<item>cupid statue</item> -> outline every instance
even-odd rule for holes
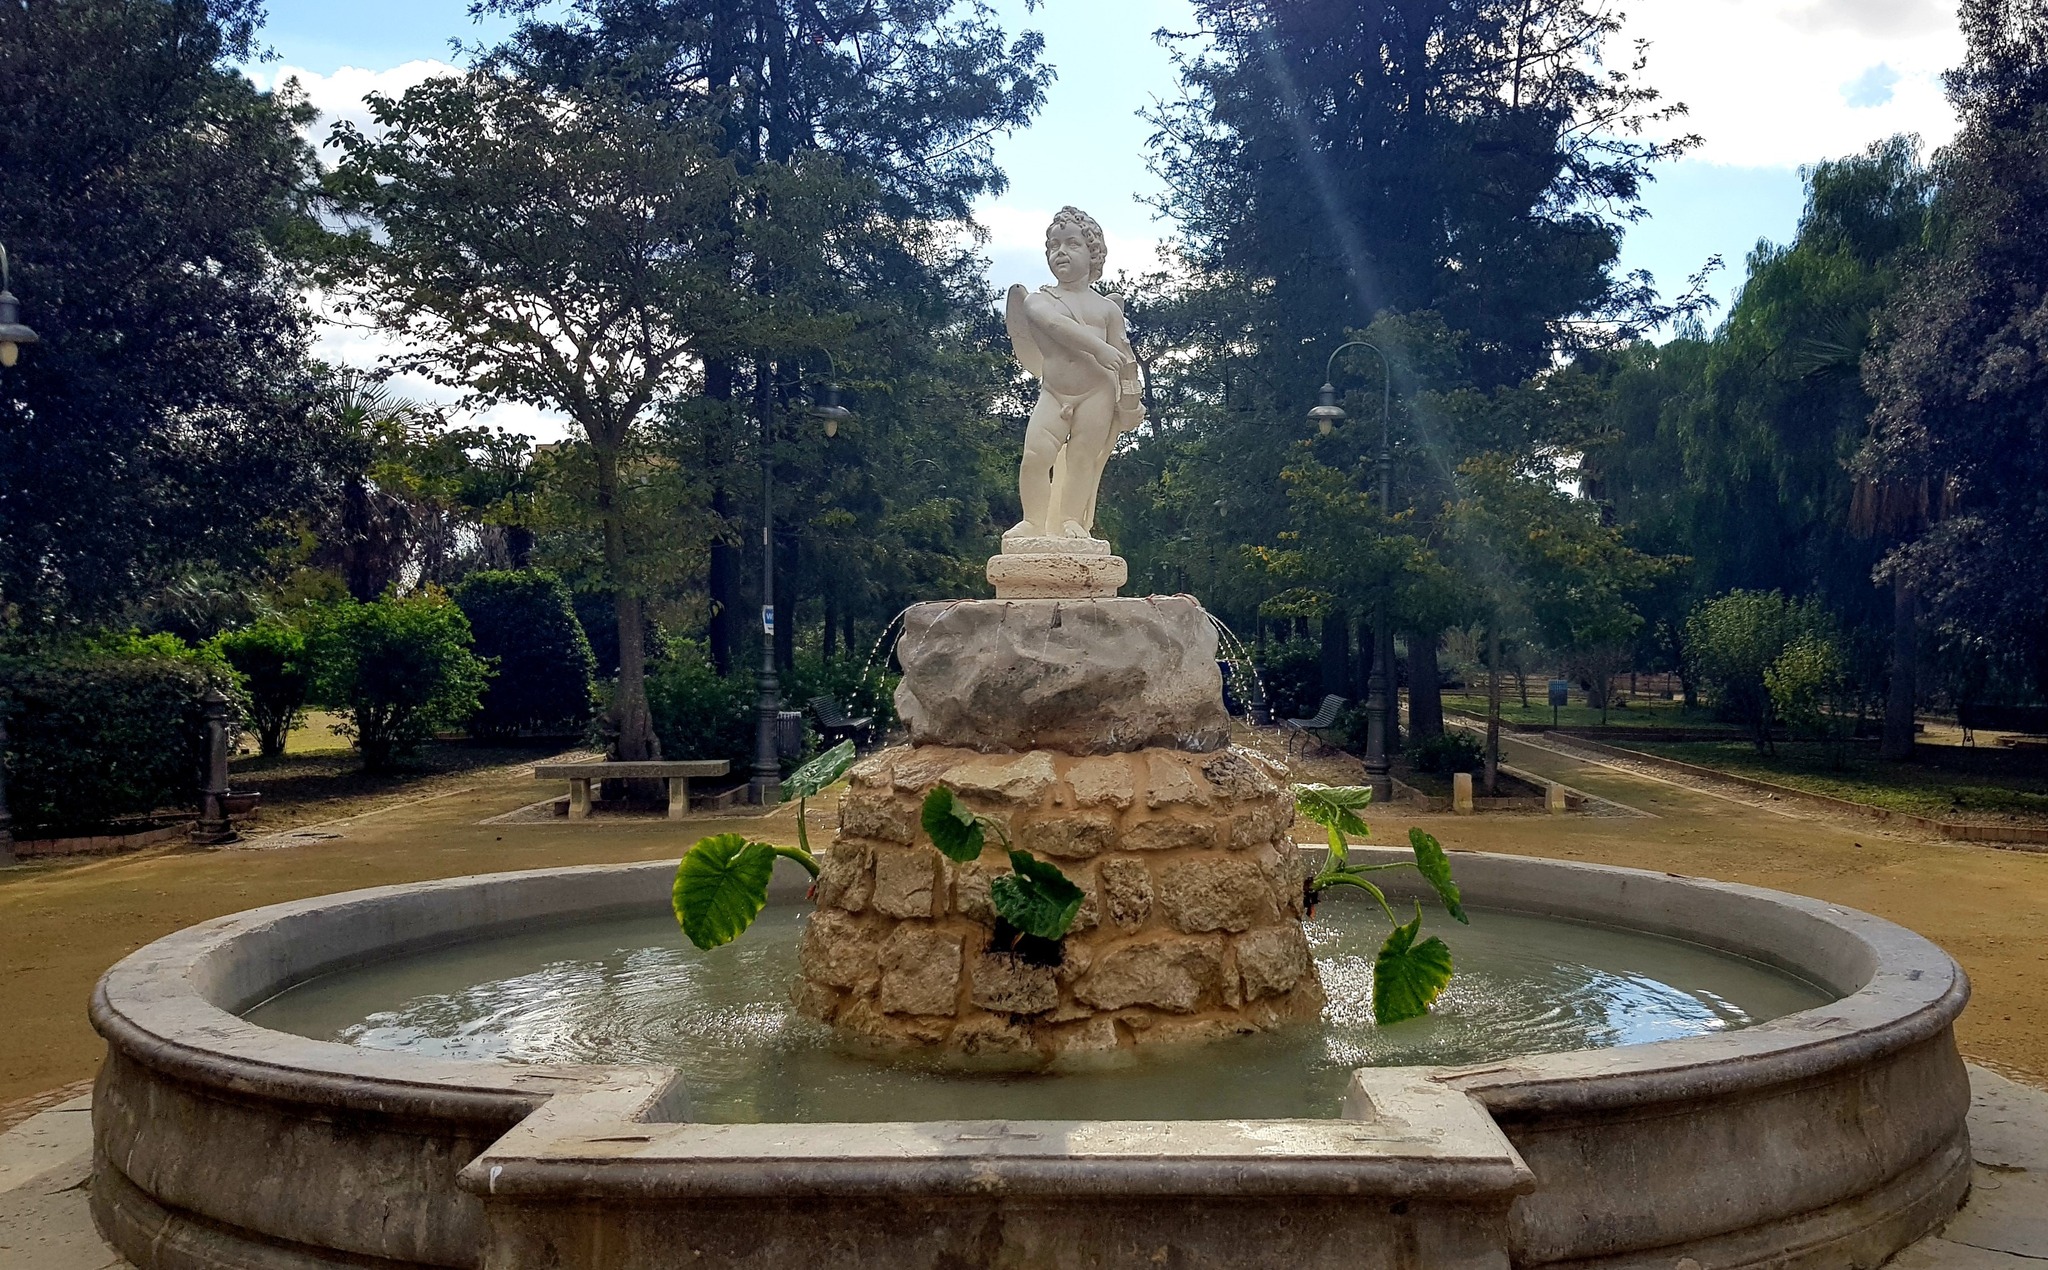
[[[1127,336],[1121,296],[1100,294],[1090,285],[1100,280],[1107,252],[1099,222],[1070,205],[1059,210],[1045,233],[1046,262],[1058,283],[1032,292],[1020,284],[1009,287],[1005,310],[1006,325],[1019,363],[1042,383],[1028,426],[1019,478],[1023,520],[1004,537],[1091,539],[1101,476],[1117,436],[1138,426],[1145,416],[1139,368]]]

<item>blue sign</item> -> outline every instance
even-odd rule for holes
[[[1568,705],[1568,681],[1563,679],[1553,679],[1548,682],[1549,704],[1555,709]]]
[[[765,636],[773,637],[775,631],[775,616],[773,606],[764,605],[761,611],[762,629]]]

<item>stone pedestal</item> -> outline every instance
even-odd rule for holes
[[[989,559],[985,572],[999,599],[1113,598],[1128,580],[1127,562],[1112,554],[1107,541],[1091,538],[1044,537],[1005,534],[1002,553]]]
[[[1034,1063],[1143,1043],[1207,1039],[1315,1019],[1325,1000],[1301,926],[1305,871],[1290,834],[1295,814],[1284,771],[1263,756],[1230,747],[1213,623],[1188,597],[927,603],[911,609],[897,650],[905,671],[896,702],[913,741],[854,767],[803,942],[798,1011],[856,1035],[969,1055],[1003,1055]],[[1004,827],[1014,845],[1056,865],[1088,896],[1053,965],[997,949],[989,883],[1012,866],[995,832],[976,861],[955,864],[935,850],[919,825],[923,797],[940,784]]]
[[[1204,1040],[1316,1019],[1325,1000],[1301,926],[1304,871],[1289,831],[1295,816],[1283,773],[1261,756],[1235,748],[1204,754],[1155,747],[1124,754],[1077,756],[1048,751],[995,755],[955,747],[922,746],[885,752],[853,768],[837,837],[827,853],[802,947],[798,1011],[859,1036],[974,1055],[1010,1055],[1036,1062],[1144,1043]],[[940,855],[918,828],[921,799],[939,783],[950,787],[978,811],[1005,823],[1016,846],[1056,863],[1088,896],[1054,966],[989,949],[995,921],[988,885],[1011,865],[992,833],[979,861],[957,864]]]

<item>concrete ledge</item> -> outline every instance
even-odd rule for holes
[[[1797,896],[1636,870],[1456,852],[1468,903],[1619,924],[1692,940],[1798,972],[1841,995],[1837,1002],[1738,1032],[1461,1068],[1365,1069],[1339,1121],[712,1126],[678,1123],[684,1095],[660,1067],[545,1067],[419,1059],[265,1032],[232,1013],[314,974],[391,954],[503,930],[664,904],[674,862],[496,875],[351,893],[237,914],[172,935],[128,957],[101,981],[92,1014],[111,1051],[94,1100],[95,1209],[109,1238],[140,1267],[675,1265],[920,1267],[970,1264],[1225,1265],[1522,1267],[1870,1266],[1950,1212],[1967,1181],[1967,1080],[1950,1029],[1968,994],[1960,968],[1928,941],[1874,917]],[[798,902],[808,879],[792,865],[772,886],[775,902]]]

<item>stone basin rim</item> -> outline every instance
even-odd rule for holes
[[[672,860],[484,874],[358,890],[273,905],[216,918],[154,941],[111,967],[94,990],[91,1023],[114,1047],[168,1074],[231,1088],[244,1095],[406,1118],[448,1114],[523,1115],[558,1095],[670,1069],[637,1065],[534,1064],[418,1057],[305,1038],[251,1025],[234,1013],[319,973],[485,935],[531,918],[475,928],[460,936],[396,942],[304,970],[240,1000],[220,1002],[197,981],[244,942],[294,921],[354,908],[366,913],[423,894],[544,879],[593,883],[645,874],[652,897],[677,864]],[[1454,852],[1470,903],[1581,921],[1600,917],[1490,899],[1470,878],[1501,866],[1559,871],[1627,886],[1681,887],[1807,919],[1815,932],[1832,931],[1836,956],[1864,963],[1860,983],[1845,983],[1765,957],[1842,995],[1837,1001],[1735,1031],[1601,1049],[1529,1055],[1487,1064],[1406,1069],[1478,1097],[1494,1113],[1588,1111],[1790,1083],[1936,1036],[1949,1027],[1968,999],[1967,978],[1951,957],[1916,933],[1859,910],[1765,889],[1649,871],[1488,853]],[[1606,923],[1686,939],[1739,956],[1763,952],[1674,931],[1666,925],[1640,926],[1615,913]],[[553,916],[565,921],[647,909],[653,904],[626,902],[583,908],[565,903]],[[1356,855],[1398,858],[1406,853],[1392,848],[1353,848]],[[803,883],[778,876],[780,900]]]

